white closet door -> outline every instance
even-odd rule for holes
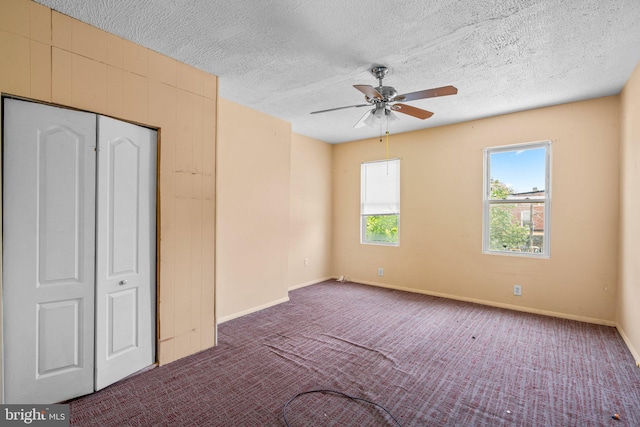
[[[156,152],[157,136],[156,131],[100,116],[98,120],[98,138],[99,142],[98,167],[96,293],[96,390],[101,389],[126,376],[154,363],[155,359],[155,300],[156,186]]]
[[[4,379],[5,403],[53,403],[92,392],[94,387],[94,300],[95,216],[95,115],[28,102],[6,99],[4,104],[3,213],[3,262],[2,277],[3,295]]]

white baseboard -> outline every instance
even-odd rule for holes
[[[354,279],[350,279],[351,282],[386,288],[410,292],[445,298],[457,300],[518,311],[544,315],[548,316],[608,326],[616,327],[616,322],[607,320],[569,314],[520,306],[509,304],[490,301],[442,293],[397,286],[376,282]]]
[[[295,285],[292,286],[288,288],[288,291],[290,291],[308,286],[322,282],[329,280],[334,279],[334,277],[330,277],[318,278],[320,279],[315,279],[311,281]]]
[[[230,320],[244,316],[273,306],[290,301],[289,296],[281,299],[277,300],[258,306],[229,315],[217,319],[217,323],[218,325]]]
[[[268,308],[289,301],[289,297],[288,297],[257,306],[246,310],[222,317],[216,320],[218,325],[230,320]],[[317,279],[304,283],[293,286],[288,288],[288,292],[289,291],[308,286],[328,280],[333,279],[333,277],[326,277]]]
[[[630,351],[635,361],[636,365],[636,366],[640,368],[640,353],[635,349],[630,340],[622,328],[619,324],[618,325],[617,323],[616,328]]]

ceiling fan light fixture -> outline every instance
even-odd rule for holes
[[[367,126],[374,127],[382,123],[382,116],[380,113],[381,109],[374,109],[372,110],[371,110],[369,115],[365,118],[364,122]]]
[[[383,107],[384,108],[378,108],[371,110],[369,115],[364,119],[363,123],[371,127],[378,127],[383,124],[393,122],[399,119],[393,112],[388,109]]]

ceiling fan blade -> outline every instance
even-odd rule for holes
[[[429,111],[414,107],[409,105],[403,104],[395,104],[389,107],[395,111],[409,115],[423,120],[431,117],[434,113]]]
[[[398,95],[392,101],[410,101],[420,99],[443,96],[449,95],[453,95],[458,93],[458,89],[453,86],[446,86],[442,87],[430,89]]]
[[[368,98],[373,99],[382,99],[382,95],[373,87],[369,85],[353,85],[353,87],[365,94]]]
[[[366,106],[370,106],[372,104],[360,104],[358,105],[353,105],[349,106],[339,107],[323,110],[311,112],[310,114],[314,114],[327,112],[339,110],[349,108],[354,108]]]
[[[365,121],[369,116],[372,112],[372,110],[370,110],[366,112],[354,126],[354,128],[359,128],[365,126]]]

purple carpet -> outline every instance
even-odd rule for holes
[[[500,309],[480,305],[350,283],[328,281],[290,292],[290,301],[219,325],[219,346],[125,380],[93,394],[71,402],[71,424],[82,426],[284,426],[283,405],[299,393],[324,388],[367,400],[353,400],[332,392],[304,394],[290,402],[286,411],[288,426],[640,426],[640,371],[615,328]]]

